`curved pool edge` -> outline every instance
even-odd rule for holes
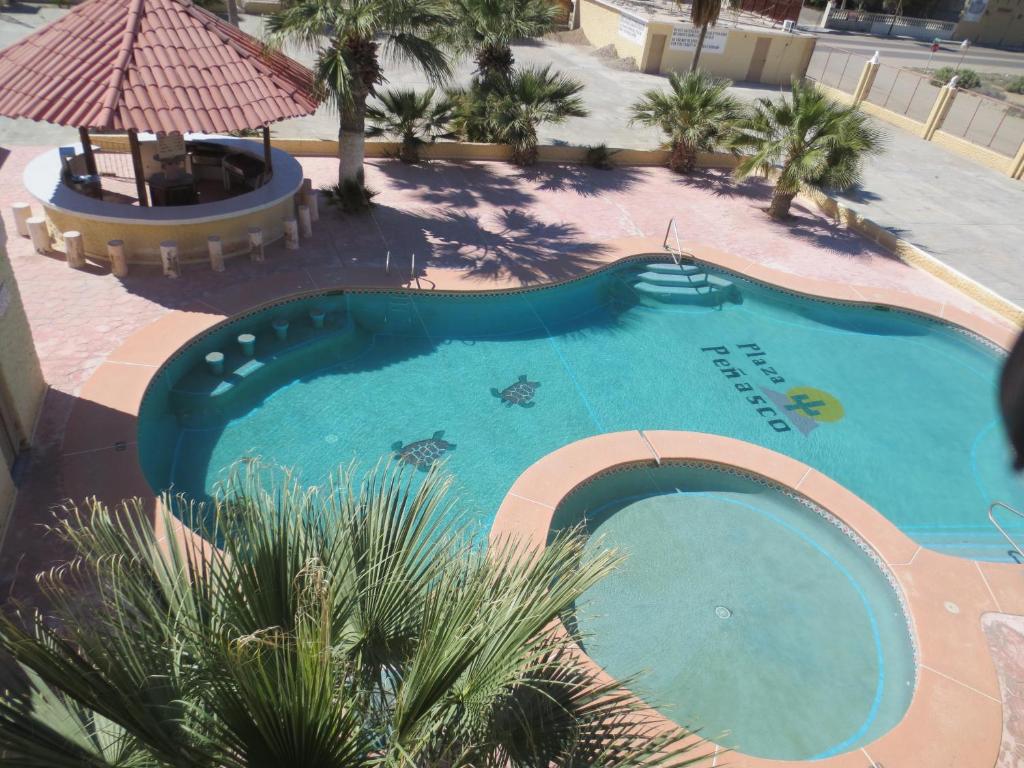
[[[996,761],[1002,737],[1002,709],[999,686],[981,623],[981,615],[1001,608],[980,563],[923,549],[859,497],[826,476],[799,461],[750,443],[705,433],[670,431],[629,431],[599,435],[568,444],[537,461],[515,480],[499,509],[489,535],[492,543],[503,541],[537,550],[544,549],[557,505],[581,485],[610,470],[632,466],[654,466],[661,461],[694,461],[753,474],[806,498],[839,519],[872,548],[899,584],[913,627],[918,653],[917,683],[909,708],[899,724],[871,744],[833,757],[814,761],[789,761],[758,758],[731,751],[726,759],[730,765],[758,768],[816,765],[825,768],[861,768],[866,764],[918,766],[956,765],[962,768],[990,768]],[[676,724],[653,709],[645,709],[641,717],[667,730]],[[596,671],[602,669],[578,649]]]

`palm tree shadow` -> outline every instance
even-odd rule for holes
[[[389,188],[410,192],[416,201],[433,205],[455,206],[459,208],[475,208],[482,204],[502,206],[526,205],[534,201],[534,196],[520,184],[520,180],[515,175],[499,173],[489,163],[458,163],[443,161],[429,161],[413,165],[391,162],[377,166],[386,173]]]
[[[525,285],[563,280],[578,276],[604,264],[605,246],[585,239],[581,230],[571,223],[544,221],[518,208],[506,207],[485,217],[472,211],[437,208],[421,213],[381,207],[376,216],[394,232],[400,232],[403,245],[420,255],[417,264],[417,278],[422,277],[427,267],[459,270],[467,276],[496,282],[517,281]]]
[[[750,199],[765,199],[770,195],[771,185],[765,180],[758,177],[751,177],[742,181],[736,181],[730,171],[722,169],[706,169],[689,174],[680,174],[675,176],[677,183],[712,194],[713,196],[730,198],[743,197]]]
[[[798,203],[794,203],[790,216],[786,220],[776,221],[766,216],[774,225],[785,229],[790,236],[810,242],[816,246],[842,257],[854,259],[869,257],[896,258],[893,254],[837,221],[833,220]]]
[[[536,185],[540,191],[570,191],[584,197],[595,197],[607,192],[625,191],[633,187],[640,175],[636,168],[628,167],[617,167],[608,171],[578,164],[560,163],[539,165],[521,169],[519,177]]]

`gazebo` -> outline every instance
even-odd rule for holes
[[[243,217],[251,225],[253,211],[294,194],[301,185],[301,167],[289,156],[271,147],[269,126],[274,122],[310,114],[317,108],[310,71],[188,0],[87,0],[59,19],[0,53],[0,115],[78,128],[82,145],[36,158],[26,171],[26,186],[42,203],[55,228],[68,228],[68,213],[87,218],[123,219],[127,225],[172,225]],[[91,132],[126,134],[135,186],[135,200],[103,193]],[[206,199],[196,185],[200,172],[207,173],[212,191],[223,176],[224,192]],[[223,136],[262,129],[262,157],[252,141]],[[156,248],[141,243],[132,251],[154,253]],[[235,237],[228,223],[217,233]],[[88,225],[72,227],[84,232],[89,251]],[[191,146],[186,144],[189,133],[197,138]],[[95,241],[91,250],[104,250]]]

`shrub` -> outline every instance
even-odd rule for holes
[[[611,170],[614,166],[613,157],[617,154],[619,150],[610,150],[606,144],[602,143],[595,146],[588,146],[585,158],[585,162],[592,167],[603,170]]]
[[[1006,86],[1006,90],[1012,93],[1019,94],[1024,94],[1024,76],[1018,76],[1009,80]]]
[[[932,74],[931,79],[931,84],[942,86],[948,84],[952,77],[958,76],[957,87],[964,89],[971,89],[979,87],[981,84],[980,76],[973,70],[964,68],[957,70],[952,67],[947,66],[936,69]]]
[[[349,179],[342,183],[321,188],[329,205],[338,207],[343,213],[350,214],[360,213],[368,210],[375,205],[371,200],[379,193],[364,186],[353,180]]]

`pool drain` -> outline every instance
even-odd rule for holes
[[[732,611],[728,607],[722,606],[715,606],[715,615],[720,619],[729,619],[732,615]]]

